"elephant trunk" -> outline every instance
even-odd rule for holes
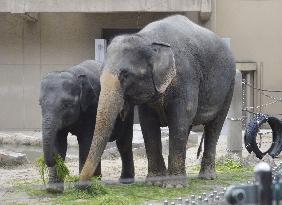
[[[123,107],[124,102],[123,98],[123,94],[118,77],[108,72],[104,72],[101,77],[101,90],[99,98],[94,135],[88,157],[81,172],[80,177],[81,182],[89,180],[92,176],[95,170],[101,159],[101,157],[112,132],[117,117],[119,113]]]
[[[56,129],[52,122],[53,122],[52,118],[48,117],[44,117],[43,119],[42,126],[43,147],[44,156],[45,162],[48,167],[52,167],[55,166],[54,154],[55,154],[54,146],[54,142],[56,137]]]

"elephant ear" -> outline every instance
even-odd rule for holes
[[[161,42],[153,42],[152,45],[154,56],[152,61],[153,67],[152,75],[155,88],[160,93],[164,93],[166,89],[171,82],[173,78],[174,78],[176,74],[175,61],[173,52],[169,44]]]
[[[80,98],[79,100],[81,109],[85,112],[90,105],[96,97],[95,94],[96,92],[90,83],[90,81],[86,75],[79,75],[78,77],[80,88]]]

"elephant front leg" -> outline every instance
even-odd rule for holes
[[[47,186],[47,188],[46,188],[49,193],[62,193],[64,190],[64,184],[63,180],[59,179],[57,175],[57,173],[56,166],[52,167],[48,167],[49,173],[49,180]]]
[[[187,186],[187,177],[185,165],[186,155],[186,148],[188,137],[191,128],[193,116],[195,115],[197,103],[190,103],[190,106],[187,106],[187,102],[183,100],[179,100],[172,103],[168,105],[168,115],[169,137],[169,146],[168,169],[168,176],[164,186],[168,188],[174,187],[179,188]]]
[[[122,169],[120,179],[119,178],[120,183],[126,183],[124,184],[133,183],[134,181],[134,177],[135,175],[133,158],[132,145],[132,136],[131,134],[131,139],[117,139],[116,142],[117,146],[121,156],[122,164]],[[126,136],[127,135],[123,136],[126,137]]]
[[[187,176],[185,167],[186,151],[186,146],[188,138],[188,129],[185,127],[181,127],[175,126],[177,127],[169,128],[170,131],[169,144],[168,169],[168,174],[167,179],[164,185],[165,187],[170,188],[174,187],[178,188],[185,187],[187,184]]]
[[[117,119],[117,125],[121,125],[116,127],[115,128],[113,133],[117,135],[116,140],[117,147],[121,156],[122,164],[122,168],[121,175],[119,181],[126,184],[129,183],[133,183],[134,181],[135,174],[133,156],[132,148],[133,128],[133,116],[134,118],[133,108],[131,108],[126,116],[126,117],[122,122],[120,118]]]
[[[56,165],[53,167],[48,167],[49,171],[49,179],[47,187],[47,191],[51,193],[60,193],[64,191],[64,183],[63,179],[60,179],[57,175]],[[65,159],[67,148],[67,134],[68,133],[60,131],[62,132],[59,132],[55,141],[56,154],[59,154],[64,161]]]
[[[158,186],[162,186],[164,180],[167,174],[167,170],[165,164],[164,159],[162,155],[162,150],[161,135],[159,118],[157,114],[154,110],[149,107],[145,105],[141,105],[140,107],[139,105],[139,115],[141,127],[145,145],[147,158],[148,160],[148,169],[147,182],[151,183]]]

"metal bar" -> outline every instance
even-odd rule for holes
[[[261,162],[263,163],[259,163],[255,168],[255,178],[257,186],[258,196],[258,204],[261,205],[272,205],[272,173],[271,168],[267,163]]]

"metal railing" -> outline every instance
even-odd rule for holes
[[[282,171],[282,163],[272,171],[271,167],[265,162],[260,162],[255,168],[255,180],[253,184],[242,185],[236,186],[230,186],[227,190],[225,195],[226,201],[230,204],[250,204],[267,205],[271,205],[274,203],[278,205],[282,199],[282,183],[280,182],[280,178]]]

